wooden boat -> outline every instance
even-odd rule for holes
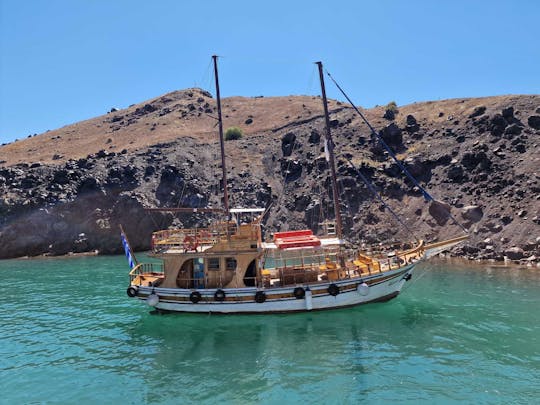
[[[343,237],[332,143],[322,69],[322,64],[318,61],[326,123],[326,144],[332,180],[336,222],[324,222],[322,235],[316,235],[310,230],[297,230],[274,233],[269,240],[262,240],[261,223],[265,211],[261,208],[229,208],[228,201],[220,100],[216,56],[214,60],[224,191],[224,206],[225,220],[217,221],[204,228],[163,230],[152,234],[152,254],[160,263],[135,263],[126,237],[122,230],[122,237],[131,268],[128,296],[145,302],[160,312],[231,313],[284,313],[348,307],[367,303],[387,301],[397,296],[405,283],[409,280],[416,265],[434,254],[462,241],[466,236],[429,245],[421,241],[406,249],[387,249],[383,251],[363,251],[349,247]]]

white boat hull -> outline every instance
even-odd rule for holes
[[[390,300],[398,295],[406,280],[410,278],[414,267],[418,263],[413,263],[395,270],[368,276],[314,284],[304,285],[261,289],[255,288],[234,288],[221,290],[225,293],[225,300],[217,301],[214,295],[218,289],[177,289],[139,286],[136,297],[158,310],[165,312],[216,313],[230,314],[235,313],[281,313],[310,311],[349,307],[373,302]],[[305,296],[296,299],[293,291],[299,287],[304,288]],[[255,302],[255,294],[259,291],[264,292],[265,298],[264,302]],[[190,300],[190,296],[195,290],[200,294],[200,299],[196,304]],[[336,285],[340,290],[336,295],[332,295],[329,290],[330,285]]]

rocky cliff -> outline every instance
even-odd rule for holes
[[[532,263],[540,261],[540,95],[447,100],[406,105],[392,112],[380,106],[363,112],[413,174],[439,202],[428,204],[417,187],[406,178],[350,106],[336,101],[330,101],[331,126],[336,148],[343,217],[348,240],[367,243],[417,238],[433,240],[462,234],[453,217],[470,232],[470,241],[455,249],[452,254],[472,258],[501,260],[505,257]],[[151,231],[170,226],[203,226],[209,214],[148,213],[145,207],[220,207],[220,162],[215,123],[215,103],[210,94],[197,88],[168,94],[125,109],[112,108],[106,115],[0,146],[0,258],[94,251],[104,254],[121,252],[118,225],[122,223],[135,250],[148,249]],[[324,122],[320,97],[302,96],[266,98],[230,98],[223,100],[224,127],[239,126],[245,131],[243,139],[226,142],[232,206],[271,207],[264,223],[265,233],[297,227],[309,227],[316,230],[320,221],[333,215],[323,144]],[[400,225],[361,179],[366,177],[388,205],[400,215],[409,230]],[[444,207],[451,209],[451,218]]]

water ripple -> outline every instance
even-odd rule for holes
[[[321,313],[263,316],[150,315],[147,308],[125,297],[126,273],[122,257],[112,257],[0,262],[0,270],[8,286],[0,303],[0,379],[5,403],[198,403],[202,402],[251,403],[311,402],[316,403],[386,402],[435,403],[533,403],[540,394],[540,314],[531,308],[539,308],[539,275],[531,270],[517,273],[504,270],[433,267],[396,300],[389,303]],[[29,385],[33,390],[20,390]]]

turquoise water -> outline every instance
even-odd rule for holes
[[[125,290],[128,280],[125,259],[119,256],[0,261],[0,272],[3,282],[0,306],[0,404],[47,403],[51,404],[122,403],[184,404],[189,403],[260,403],[277,404],[300,403],[356,403],[363,400],[372,403],[471,403],[478,404],[537,403],[540,396],[540,270],[458,266],[447,264],[423,265],[401,295],[391,302],[335,311],[302,314],[257,316],[151,315],[147,307],[126,297]]]

